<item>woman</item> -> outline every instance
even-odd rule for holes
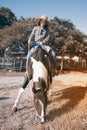
[[[48,17],[44,15],[40,17],[39,20],[38,26],[35,26],[28,40],[28,49],[29,51],[27,57],[26,70],[28,69],[27,66],[28,66],[28,62],[31,56],[36,50],[38,46],[40,46],[50,54],[52,60],[55,67],[56,68],[57,68],[56,63],[56,57],[54,52],[51,47],[48,46],[48,42],[50,37],[49,33],[48,22],[47,23]],[[34,45],[35,46],[30,49],[31,40],[33,39],[33,37],[35,41]]]

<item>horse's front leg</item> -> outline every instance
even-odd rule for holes
[[[40,119],[41,117],[41,123],[44,123],[45,121],[44,116],[45,118],[45,114],[44,105],[40,99],[39,101],[41,105],[41,114]]]
[[[15,101],[15,102],[13,106],[14,108],[18,108],[17,107],[20,97],[24,90],[23,88],[20,88],[19,92]]]
[[[17,111],[17,106],[19,102],[22,92],[23,93],[29,82],[28,76],[26,75],[25,74],[25,79],[23,84],[19,91],[19,92],[16,99],[11,111],[12,114]]]

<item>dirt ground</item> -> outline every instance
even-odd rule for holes
[[[6,73],[0,72],[0,130],[87,130],[87,73],[77,72],[72,72],[63,74],[59,74],[59,75],[54,77],[53,79],[53,83],[51,86],[52,95],[49,95],[48,98],[49,99],[46,114],[46,123],[44,124],[40,124],[40,120],[36,117],[35,112],[35,111],[32,100],[31,83],[28,86],[22,95],[20,101],[18,108],[18,110],[15,114],[11,115],[10,110],[17,96],[19,90],[23,82],[24,78],[24,73],[8,72]]]

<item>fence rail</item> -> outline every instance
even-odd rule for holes
[[[0,58],[0,69],[8,70],[15,71],[24,71],[26,66],[26,59],[22,58]]]
[[[58,65],[60,66],[60,70],[78,70],[82,71],[86,70],[87,72],[87,59],[78,58],[80,59],[77,61],[70,59],[72,58],[68,59],[60,58],[62,59],[57,59]]]
[[[26,67],[26,58],[22,57],[24,58],[18,58],[20,57],[16,58],[4,58],[0,57],[0,70],[4,70],[19,71],[25,71]],[[67,70],[78,70],[82,71],[83,70],[87,70],[87,59],[81,59],[77,62],[74,61],[70,59],[67,60],[63,58],[64,59],[59,59],[57,60],[59,68],[59,69],[63,71],[65,70],[69,71]]]

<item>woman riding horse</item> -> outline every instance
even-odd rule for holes
[[[45,105],[43,104],[46,104],[46,93],[49,87],[49,86],[52,82],[52,65],[51,61],[53,61],[53,62],[56,67],[56,57],[54,52],[47,44],[47,43],[49,39],[49,33],[47,23],[47,17],[45,16],[40,17],[39,26],[34,27],[33,31],[32,32],[28,41],[28,48],[30,51],[29,52],[27,56],[26,69],[25,80],[22,86],[19,91],[17,98],[14,103],[12,113],[15,111],[16,111],[19,100],[21,95],[27,86],[30,80],[33,79],[33,88],[32,88],[35,98],[33,99],[38,99],[40,105],[42,109],[40,113],[39,114],[41,113],[41,122],[44,122],[44,117]],[[35,38],[35,46],[30,50],[30,44],[31,41],[34,36]],[[50,58],[49,56],[50,53]],[[41,96],[42,95],[44,96]]]
[[[55,54],[53,50],[49,45],[48,47],[48,42],[50,37],[49,32],[48,23],[47,19],[48,21],[48,17],[44,15],[40,17],[39,16],[39,21],[38,26],[35,26],[28,40],[28,49],[29,51],[27,57],[27,62],[28,60],[29,61],[31,56],[36,50],[38,46],[42,46],[42,48],[48,52],[53,63],[55,69],[56,68],[57,70],[57,63]],[[35,42],[34,45],[34,47],[30,49],[31,41],[34,37]],[[28,62],[26,64],[26,72],[27,70]]]

